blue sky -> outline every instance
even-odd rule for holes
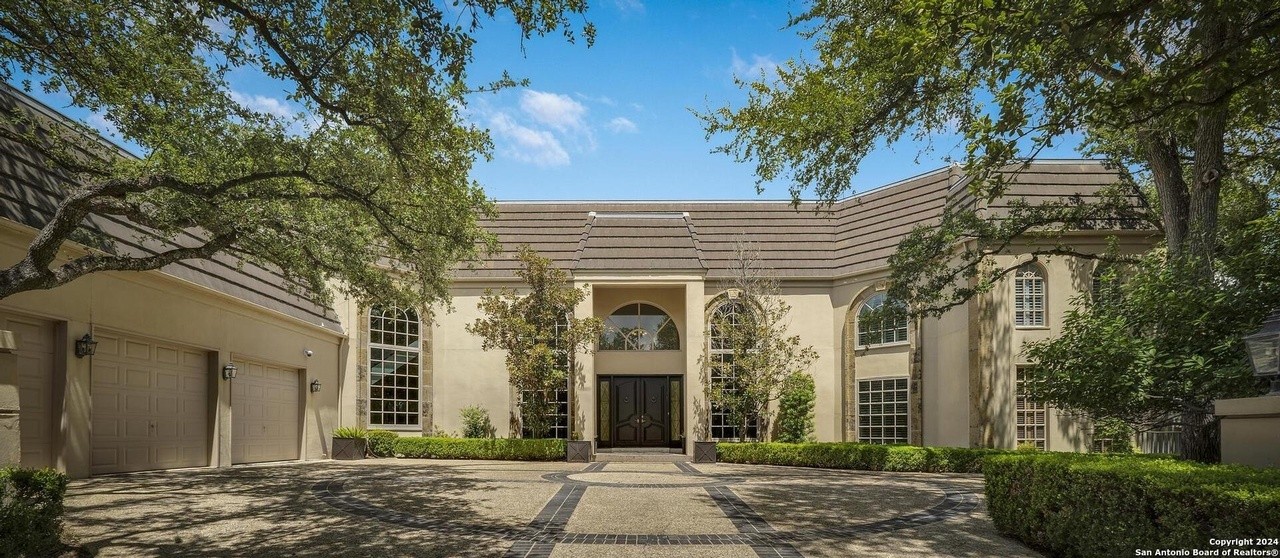
[[[789,15],[804,10],[803,2],[696,2],[608,0],[593,4],[586,17],[599,29],[594,47],[569,43],[553,35],[522,42],[513,25],[492,21],[479,33],[475,61],[469,74],[474,83],[497,79],[505,68],[513,77],[530,79],[529,87],[475,96],[470,101],[466,117],[491,131],[494,144],[493,161],[478,161],[473,174],[491,197],[501,200],[608,199],[780,199],[788,197],[788,184],[767,184],[764,194],[756,194],[752,165],[735,163],[728,155],[710,153],[717,140],[707,141],[700,122],[690,111],[741,104],[746,96],[733,83],[734,74],[753,76],[790,58],[807,56],[808,44],[792,29],[785,28]],[[937,137],[930,151],[919,155],[921,146],[910,139],[878,149],[865,161],[850,192],[862,191],[937,168],[964,155],[955,137]],[[245,102],[264,110],[288,114],[297,110],[284,101],[281,86],[245,70],[234,74],[232,86]],[[101,130],[106,122],[99,116],[68,106],[66,96],[38,95],[46,103]],[[1069,145],[1040,154],[1044,157],[1078,157]]]

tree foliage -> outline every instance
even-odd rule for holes
[[[517,274],[527,287],[520,292],[507,288],[499,290],[487,289],[479,304],[484,316],[466,327],[467,331],[483,339],[483,350],[504,350],[510,384],[520,393],[519,408],[522,426],[536,437],[542,437],[549,431],[556,408],[555,390],[568,388],[569,377],[576,369],[575,359],[578,354],[590,353],[603,328],[601,321],[596,317],[578,318],[573,311],[586,297],[589,287],[575,288],[567,273],[526,245],[520,248],[518,256],[522,265]]]
[[[1233,208],[1225,214],[1221,247],[1210,280],[1206,281],[1195,264],[1170,257],[1163,248],[1144,255],[1136,264],[1109,268],[1103,273],[1096,300],[1081,294],[1063,317],[1061,336],[1028,344],[1025,355],[1038,365],[1029,370],[1027,386],[1031,395],[1056,407],[1093,418],[1119,420],[1143,430],[1179,425],[1184,456],[1212,462],[1217,454],[1217,438],[1212,404],[1214,399],[1258,395],[1259,387],[1242,342],[1280,302],[1280,229],[1275,205],[1279,197],[1251,190],[1230,187],[1227,198]],[[1252,212],[1254,219],[1238,221]]]
[[[740,240],[735,246],[732,278],[729,287],[737,295],[712,310],[707,329],[709,338],[700,361],[704,378],[705,394],[709,403],[727,413],[730,422],[738,426],[740,441],[745,439],[751,422],[756,421],[762,437],[768,435],[771,415],[769,405],[778,400],[784,380],[795,374],[805,374],[818,355],[813,348],[802,344],[799,335],[788,335],[791,306],[781,298],[778,281],[760,266],[758,251]]]
[[[814,379],[808,373],[796,372],[786,377],[780,389],[777,418],[775,424],[776,432],[775,441],[787,443],[797,443],[815,441],[813,434],[815,427],[815,402],[816,396]]]
[[[72,104],[101,114],[118,135],[145,153],[140,157],[122,156],[78,126],[50,121],[13,108],[0,111],[0,138],[35,153],[36,162],[72,179],[54,193],[60,201],[20,262],[0,271],[0,299],[25,290],[52,288],[94,271],[155,269],[182,259],[207,258],[219,253],[276,267],[323,299],[332,281],[362,301],[381,299],[415,306],[446,295],[451,266],[472,257],[490,238],[475,225],[477,216],[491,209],[482,189],[468,178],[473,160],[490,152],[488,136],[459,116],[468,94],[517,84],[509,77],[475,85],[467,80],[477,29],[492,19],[512,19],[524,39],[557,31],[593,40],[594,28],[585,22],[579,31],[570,19],[586,10],[583,0],[465,1],[451,5],[393,0],[346,2],[291,2],[222,0],[107,2],[14,0],[0,11],[0,77],[25,88],[64,93]],[[109,239],[79,226],[90,216],[124,217],[166,241],[154,254],[131,254],[113,248]],[[234,75],[256,73],[281,86],[297,111],[266,107],[232,88]],[[89,254],[66,261],[56,259],[69,239],[91,247]]]
[[[1261,216],[1223,204],[1224,186],[1269,191],[1280,163],[1280,7],[1270,0],[1198,0],[1105,2],[990,0],[978,3],[952,0],[816,0],[790,23],[814,44],[816,56],[789,61],[765,80],[741,84],[750,94],[744,107],[723,107],[702,115],[708,135],[731,134],[719,150],[742,161],[754,161],[760,182],[790,178],[795,198],[809,188],[829,203],[849,188],[863,158],[883,141],[958,133],[967,153],[961,167],[974,204],[954,204],[935,225],[917,228],[903,241],[893,259],[892,294],[910,302],[913,312],[934,316],[990,289],[1028,257],[1077,256],[1136,266],[1137,277],[1122,286],[1116,315],[1083,311],[1070,315],[1062,339],[1036,350],[1059,379],[1079,378],[1043,394],[1049,403],[1082,407],[1094,395],[1112,403],[1098,405],[1119,413],[1119,401],[1151,401],[1152,385],[1109,393],[1106,381],[1168,383],[1156,391],[1175,402],[1144,407],[1149,412],[1188,408],[1183,450],[1200,451],[1215,425],[1204,404],[1215,397],[1238,392],[1243,353],[1233,335],[1250,330],[1277,300],[1239,286],[1269,283],[1277,268],[1256,267],[1249,278],[1229,269],[1249,259],[1230,254],[1230,239]],[[1118,186],[1096,197],[1032,205],[1018,202],[1007,212],[983,212],[985,204],[1005,197],[1023,165],[1043,149],[1079,133],[1087,154],[1103,157],[1122,174]],[[1149,228],[1163,236],[1161,252],[1140,259],[1076,250],[1067,230]],[[1098,370],[1069,347],[1111,362]],[[1023,254],[1010,268],[997,265],[993,255]],[[1192,340],[1193,323],[1209,328]],[[1249,298],[1263,308],[1243,308]]]

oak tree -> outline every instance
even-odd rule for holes
[[[51,194],[56,201],[22,259],[0,269],[0,299],[28,290],[53,288],[93,272],[154,270],[176,261],[222,255],[275,267],[310,294],[324,300],[334,285],[363,302],[379,299],[408,306],[445,297],[451,268],[491,241],[475,221],[492,207],[480,187],[468,177],[473,162],[491,151],[487,134],[461,117],[469,95],[519,83],[504,75],[489,83],[473,83],[467,78],[478,29],[486,23],[511,21],[524,39],[559,31],[569,38],[594,39],[594,27],[578,20],[586,8],[585,0],[465,0],[451,4],[402,0],[335,2],[245,0],[137,1],[129,2],[12,0],[0,10],[0,77],[23,88],[65,95],[71,105],[98,113],[140,156],[125,156],[79,126],[36,114],[8,102],[0,113],[0,138],[65,179]],[[143,253],[118,249],[107,236],[83,224],[93,216],[127,220],[146,229],[153,250]],[[234,87],[246,75],[281,87],[288,103],[262,103]],[[59,255],[74,240],[89,251]]]

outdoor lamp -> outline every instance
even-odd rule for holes
[[[1273,314],[1258,332],[1243,338],[1256,376],[1264,378],[1268,377],[1272,378],[1270,391],[1267,395],[1280,396],[1280,314]]]
[[[74,342],[74,353],[77,358],[82,358],[86,356],[93,356],[96,352],[96,347],[98,343],[91,335],[90,333],[86,333],[84,336]]]
[[[237,374],[238,368],[232,363],[227,363],[222,369],[222,375],[224,380],[230,380],[235,378]]]
[[[314,379],[310,384],[310,389],[312,393],[320,392],[321,387],[321,383],[319,379]]]

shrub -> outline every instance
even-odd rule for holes
[[[1133,555],[1137,548],[1205,548],[1210,539],[1248,539],[1272,532],[1280,525],[1280,470],[1206,465],[1168,459],[1136,458],[1131,456],[1040,453],[988,457],[984,469],[990,513],[998,529],[1030,545],[1060,556],[1098,556]]]
[[[380,457],[388,457],[394,455],[395,441],[400,437],[397,433],[385,430],[369,430],[367,433],[369,451],[374,455]]]
[[[368,431],[357,427],[338,427],[333,430],[332,437],[338,439],[363,439],[368,437]]]
[[[4,468],[0,471],[0,556],[41,556],[53,554],[61,547],[60,536],[62,526],[63,500],[68,480],[66,476],[51,469],[36,469]]]
[[[484,439],[464,438],[402,437],[395,440],[395,453],[396,457],[451,459],[477,459],[543,461],[564,460],[566,456],[565,441],[556,439],[511,439],[489,438]]]
[[[490,418],[488,411],[482,407],[477,405],[461,408],[461,415],[463,423],[463,438],[490,438],[494,437],[495,431]]]
[[[723,462],[880,471],[980,473],[983,461],[987,456],[1009,453],[1007,450],[848,443],[720,443],[718,447],[718,460]]]
[[[778,415],[775,424],[777,441],[789,443],[805,442],[811,439],[815,426],[815,384],[811,376],[803,372],[796,372],[786,377],[780,390]]]

